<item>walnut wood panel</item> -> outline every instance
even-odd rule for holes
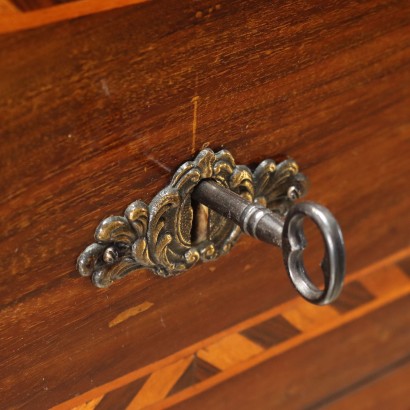
[[[52,410],[88,408],[94,406],[96,410],[105,409],[117,399],[116,409],[167,408],[187,400],[197,395],[201,396],[211,389],[211,396],[215,396],[219,406],[227,405],[219,393],[213,393],[212,388],[221,393],[223,384],[236,378],[240,374],[253,377],[249,370],[311,342],[326,337],[328,333],[341,328],[352,322],[371,316],[377,311],[394,302],[410,295],[410,276],[396,265],[410,253],[410,248],[406,254],[401,253],[378,264],[349,276],[345,290],[339,300],[339,306],[316,307],[296,298],[266,311],[172,355],[165,360],[154,363],[148,367],[139,369],[63,403]],[[386,337],[386,327],[378,335],[376,329],[376,343],[372,340],[365,344],[367,351],[358,368],[356,363],[350,364],[350,356],[344,358],[346,371],[357,369],[362,377],[353,381],[330,375],[324,379],[323,386],[316,393],[320,398],[315,407],[353,403],[358,396],[357,405],[374,403],[376,394],[369,394],[377,386],[383,391],[395,381],[397,385],[394,390],[390,389],[388,397],[384,392],[384,401],[391,399],[406,404],[409,386],[405,379],[407,358],[410,354],[409,346],[401,350],[402,358],[384,356],[382,366],[368,359],[378,355],[385,343],[389,344],[392,340],[403,348],[408,337],[408,331]],[[299,367],[317,364],[326,368],[326,372],[332,372],[333,361],[307,355],[298,366],[292,366],[287,371],[299,374]],[[348,347],[353,351],[362,350],[363,340],[351,334]],[[278,401],[285,400],[287,389],[268,389],[270,396]],[[410,325],[410,318],[405,309],[397,315],[400,319],[400,329]],[[271,400],[261,400],[256,408],[271,408]],[[245,401],[247,409],[252,407],[251,398],[247,392]],[[273,368],[272,375],[266,377],[275,384],[277,373]],[[201,398],[193,400],[202,409]],[[241,389],[237,389],[234,395],[242,397]],[[304,396],[304,385],[297,390]],[[258,376],[250,381],[258,385]],[[293,408],[295,404],[291,399],[288,407]],[[365,324],[361,333],[366,333],[368,328]],[[236,408],[232,402],[230,408]],[[266,397],[266,392],[261,395]]]
[[[214,388],[169,408],[176,409],[248,409],[252,408],[263,409],[286,409],[365,408],[366,400],[372,400],[371,391],[354,408],[351,401],[361,388],[371,389],[371,383],[378,379],[380,389],[383,394],[387,407],[395,409],[407,409],[410,403],[409,397],[410,389],[405,369],[410,361],[409,347],[410,342],[409,319],[408,315],[397,315],[396,312],[407,312],[410,308],[410,299],[408,296],[347,325],[339,328],[326,335],[290,350],[228,380]],[[386,391],[388,384],[384,386],[380,379],[389,380],[398,370],[396,392]],[[337,402],[343,397],[347,406],[337,407]],[[387,408],[379,404],[368,408]],[[387,396],[393,399],[396,395],[395,401],[386,401]]]
[[[292,155],[312,182],[310,198],[325,204],[335,213],[345,231],[349,270],[356,270],[407,245],[409,217],[407,192],[410,89],[409,82],[410,42],[408,2],[273,2],[256,1],[214,2],[165,1],[146,3],[23,32],[0,35],[0,136],[0,212],[2,224],[0,234],[0,276],[2,384],[1,405],[31,408],[53,405],[159,359],[242,320],[290,299],[294,294],[283,271],[279,252],[244,237],[229,255],[214,264],[200,266],[177,278],[164,281],[141,271],[108,290],[97,290],[75,273],[75,258],[92,239],[92,232],[103,217],[122,213],[127,204],[138,198],[148,201],[167,183],[175,168],[204,146],[229,148],[239,163],[252,165],[268,157],[279,160]],[[142,305],[151,307],[116,326],[108,327],[123,311],[134,312]],[[309,261],[316,261],[322,251],[314,239]]]
[[[334,397],[331,403],[326,403],[327,409],[334,410],[340,410],[348,408],[352,410],[370,410],[376,408],[390,408],[400,410],[406,410],[410,403],[409,395],[410,391],[408,380],[410,380],[410,356],[391,365],[387,368],[383,369],[377,374],[370,377],[362,383],[356,386],[354,390],[348,395],[342,395],[342,397]]]

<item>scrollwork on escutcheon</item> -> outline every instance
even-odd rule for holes
[[[288,160],[277,165],[271,160],[265,160],[258,166],[253,174],[248,167],[236,164],[231,154],[226,149],[215,153],[209,148],[201,151],[193,161],[189,161],[180,166],[174,175],[169,185],[157,194],[149,205],[141,201],[135,201],[128,206],[123,216],[111,216],[103,220],[97,228],[94,236],[95,242],[86,248],[78,258],[77,267],[81,276],[91,276],[94,285],[104,288],[136,269],[151,269],[155,274],[163,277],[174,276],[190,268],[199,262],[213,260],[228,252],[240,236],[241,230],[236,224],[200,204],[195,204],[191,199],[191,193],[201,180],[211,179],[238,194],[250,202],[256,201],[280,213],[286,213],[295,198],[304,194],[307,182],[294,161]]]

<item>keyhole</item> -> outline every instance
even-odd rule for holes
[[[209,213],[209,208],[202,204],[192,199],[191,205],[193,210],[193,218],[191,232],[191,241],[192,245],[196,245],[208,239]]]

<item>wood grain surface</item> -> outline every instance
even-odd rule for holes
[[[159,409],[179,407],[190,409],[216,408],[225,409],[245,409],[344,408],[375,408],[378,401],[394,409],[408,409],[410,388],[407,379],[409,358],[410,316],[408,306],[410,302],[410,273],[397,267],[403,258],[410,260],[410,248],[405,252],[349,276],[338,306],[316,307],[296,298],[262,313],[171,355],[166,359],[137,370],[58,405],[53,410],[94,408],[102,410],[116,402],[116,409]]]
[[[0,35],[0,217],[0,268],[1,338],[0,407],[36,409],[55,405],[159,360],[239,322],[290,300],[295,295],[282,268],[280,251],[243,237],[229,255],[212,264],[201,265],[179,277],[167,280],[152,277],[148,272],[138,272],[107,290],[96,290],[87,279],[77,277],[74,264],[78,255],[91,240],[95,227],[106,215],[120,215],[135,198],[148,201],[166,185],[176,168],[204,146],[230,149],[238,163],[253,166],[268,157],[278,160],[292,156],[312,182],[309,198],[329,207],[341,223],[346,239],[349,271],[356,271],[409,245],[410,218],[408,193],[410,114],[410,57],[409,2],[397,1],[357,1],[275,2],[262,1],[184,2],[167,0],[145,3],[30,30]],[[318,263],[322,252],[318,239],[310,242],[308,264]],[[112,327],[108,326],[124,312],[138,312],[140,306],[150,307]]]
[[[404,321],[402,316],[394,313],[398,311],[408,311],[410,307],[410,296],[400,300],[359,320],[337,329],[319,339],[313,340],[269,360],[222,383],[216,387],[172,407],[176,409],[248,409],[252,408],[263,409],[314,409],[338,407],[342,398],[346,406],[338,408],[350,409],[355,402],[355,397],[349,397],[349,393],[354,393],[371,383],[375,379],[393,376],[396,371],[402,371],[396,387],[400,392],[395,402],[392,400],[394,396],[383,383],[379,382],[381,391],[376,395],[383,397],[387,407],[395,409],[407,409],[410,403],[409,397],[408,372],[406,368],[410,361],[410,352],[408,346],[410,342],[409,320]],[[375,399],[374,394],[371,390],[365,397],[365,401]],[[356,402],[356,408],[362,409],[361,402]],[[376,406],[371,409],[381,408]],[[164,408],[161,404],[158,408]]]
[[[15,13],[19,12],[19,10],[15,4],[11,1],[7,0],[0,0],[0,15],[4,13],[6,15],[10,15],[11,13]]]

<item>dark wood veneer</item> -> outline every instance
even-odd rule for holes
[[[153,277],[147,272],[136,273],[107,290],[97,290],[75,272],[75,259],[89,242],[99,221],[110,214],[121,214],[128,204],[138,198],[148,201],[165,185],[176,168],[204,146],[229,149],[240,164],[254,165],[268,157],[279,160],[292,155],[312,182],[309,198],[328,206],[339,219],[346,238],[349,271],[359,269],[407,245],[410,219],[408,195],[410,112],[410,60],[409,1],[324,1],[308,2],[235,1],[225,2],[168,0],[151,2],[17,33],[0,35],[0,266],[1,342],[0,405],[33,409],[53,405],[132,370],[152,362],[295,295],[281,266],[280,252],[244,237],[231,253],[214,264],[201,265],[170,281]],[[118,313],[147,300],[155,304],[150,310],[108,330],[108,324]],[[322,249],[313,240],[309,259],[318,260]]]
[[[410,332],[408,326],[408,319],[404,316],[396,315],[395,311],[402,311],[410,309],[410,299],[406,297],[359,320],[337,329],[326,335],[290,350],[284,354],[273,358],[207,391],[170,408],[175,409],[248,409],[252,408],[263,409],[316,409],[335,408],[374,409],[380,403],[395,409],[405,409],[409,389],[403,376],[396,379],[396,384],[388,389],[372,384],[406,367],[408,373]],[[369,391],[358,400],[357,395],[363,387]],[[343,405],[338,407],[339,399]]]

